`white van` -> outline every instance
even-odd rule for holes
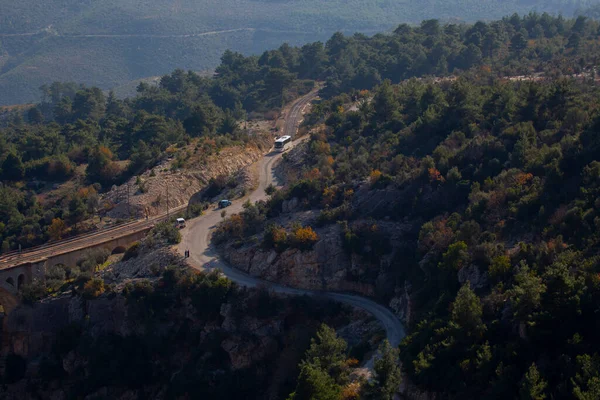
[[[186,223],[184,218],[177,218],[176,221],[176,226],[180,229],[182,229],[186,227]]]

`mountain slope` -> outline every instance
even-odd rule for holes
[[[296,44],[325,39],[335,31],[371,33],[388,30],[401,22],[416,22],[426,18],[436,18],[466,21],[495,18],[515,12],[524,13],[532,10],[571,13],[577,8],[594,2],[590,0],[559,1],[555,0],[454,0],[450,1],[432,0],[417,1],[411,0],[328,1],[254,0],[178,0],[167,2],[152,0],[109,0],[101,2],[70,0],[51,0],[47,2],[0,0],[0,105],[26,102],[38,99],[38,86],[57,80],[81,82],[107,89],[142,77],[164,74],[178,67],[195,70],[205,70],[216,66],[223,51],[228,48],[248,54],[261,52],[285,42]]]

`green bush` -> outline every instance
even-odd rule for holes
[[[84,284],[83,289],[83,296],[88,299],[92,299],[96,298],[101,295],[105,292],[105,288],[104,281],[98,278],[93,278]]]
[[[36,280],[30,284],[24,285],[21,289],[21,297],[23,302],[27,304],[33,304],[43,298],[47,295],[47,289],[45,284],[41,281]]]
[[[189,219],[197,217],[203,215],[204,211],[208,208],[208,203],[200,203],[190,204],[188,207],[186,211],[186,217]]]
[[[181,234],[178,228],[175,226],[174,221],[166,221],[157,224],[151,231],[149,235],[161,240],[166,240],[170,244],[176,244],[180,243],[181,239]]]
[[[95,272],[97,267],[107,261],[111,253],[109,250],[102,248],[98,248],[87,251],[84,258],[78,262],[78,266],[80,267],[81,271],[88,272]]]
[[[269,224],[265,229],[263,240],[263,246],[269,249],[273,248],[279,252],[285,250],[288,245],[288,236],[286,231],[283,227],[273,224]]]

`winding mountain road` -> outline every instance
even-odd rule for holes
[[[365,310],[373,315],[382,325],[386,331],[388,340],[393,346],[397,346],[405,335],[404,327],[398,318],[387,308],[369,299],[354,295],[343,293],[297,289],[259,279],[234,268],[219,258],[215,248],[211,245],[209,240],[211,232],[222,219],[220,210],[215,208],[208,211],[202,217],[189,221],[186,228],[182,232],[182,241],[178,247],[179,251],[183,254],[185,250],[190,250],[190,264],[200,270],[220,269],[229,279],[240,285],[250,287],[265,287],[274,292],[291,295],[307,295],[329,299]],[[276,152],[270,152],[259,163],[259,185],[250,195],[242,199],[234,201],[232,205],[226,209],[228,215],[242,211],[242,204],[249,199],[252,203],[266,198],[265,189],[270,183],[278,183],[272,169],[283,154]],[[294,137],[305,106],[316,97],[318,92],[314,91],[296,101],[292,106],[285,121],[284,134]],[[372,366],[372,359],[367,365]]]

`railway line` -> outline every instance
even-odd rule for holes
[[[186,209],[187,206],[181,206],[172,209],[167,213],[144,220],[140,220],[122,224],[76,236],[72,238],[46,244],[21,251],[14,251],[0,255],[0,270],[4,270],[30,262],[35,262],[46,257],[54,256],[58,254],[71,252],[93,246],[103,242],[124,236],[147,229],[157,223],[166,219],[168,215],[177,213]]]

